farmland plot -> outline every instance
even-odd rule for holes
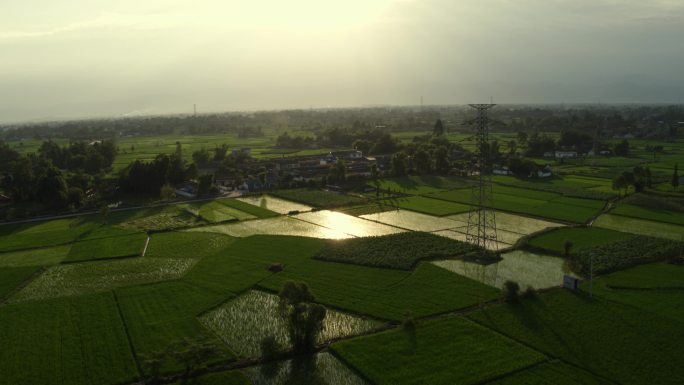
[[[564,260],[560,258],[532,253],[524,251],[516,250],[501,254],[502,261],[486,265],[460,260],[444,260],[431,262],[435,265],[456,273],[498,288],[503,288],[505,281],[510,280],[517,282],[523,290],[527,287],[538,289],[561,286],[563,280],[563,276],[567,274]]]
[[[236,240],[236,238],[221,234],[196,232],[166,232],[152,234],[145,257],[168,258],[200,258],[212,255],[226,248]]]
[[[684,236],[684,226],[641,219],[627,217],[618,215],[608,214],[603,214],[592,224],[597,227],[610,229],[630,233],[670,239],[673,240],[681,240]]]
[[[301,188],[297,189],[280,190],[273,192],[273,195],[289,200],[298,202],[315,207],[325,208],[329,208],[364,203],[366,199],[359,197],[336,192],[317,189]]]
[[[332,354],[324,352],[316,354],[312,357],[304,356],[273,365],[267,364],[246,369],[247,376],[251,379],[253,385],[278,385],[301,384],[332,385],[371,385],[345,365]]]
[[[0,267],[0,302],[1,302],[20,285],[39,271],[39,267],[34,267],[29,266],[25,267]]]
[[[19,225],[0,226],[2,229],[2,236],[0,236],[0,252],[7,251],[13,251],[61,245],[73,242],[76,238],[94,228],[95,224],[77,219],[61,219],[57,220]]]
[[[595,376],[581,369],[559,362],[551,362],[538,365],[528,369],[505,376],[501,379],[486,383],[486,385],[546,385],[550,384],[557,385],[612,385],[613,383]]]
[[[467,228],[459,228],[458,231],[450,230],[442,230],[431,233],[437,235],[461,242],[467,242]],[[501,242],[500,239],[495,242],[490,242],[486,245],[488,249],[496,251],[497,250],[501,250],[512,247],[512,244],[510,243]],[[508,236],[518,239],[521,235],[514,233],[509,232]],[[504,235],[502,231],[498,231],[497,234],[500,235]]]
[[[191,341],[203,341],[213,347],[218,353],[204,363],[208,363],[233,359],[234,355],[227,349],[225,345],[199,323],[196,316],[204,310],[221,303],[228,295],[200,288],[178,281],[172,281],[155,284],[116,289],[116,293],[123,317],[138,358],[141,362],[157,353],[163,352],[171,345],[187,339]],[[167,357],[162,363],[162,372],[183,370],[183,365],[171,357]]]
[[[600,277],[594,284],[594,291],[595,295],[632,306],[676,320],[684,322],[684,267],[671,264],[659,263],[639,266]],[[589,290],[588,285],[584,284],[584,289]]]
[[[519,234],[526,235],[540,231],[549,228],[564,226],[562,224],[555,222],[538,219],[497,211],[495,215],[497,230],[502,230]],[[452,220],[468,223],[468,214],[460,214],[447,217]]]
[[[460,178],[456,177],[448,178],[437,176],[410,176],[398,178],[383,179],[368,185],[379,188],[385,191],[389,189],[394,193],[413,194],[423,194],[460,188],[468,185],[470,181],[464,178]]]
[[[188,204],[179,204],[160,207],[154,207],[137,210],[123,211],[117,212],[110,214],[109,222],[127,229],[147,231],[150,230],[167,230],[195,226],[204,224],[207,222],[200,219],[190,210]]]
[[[279,299],[277,295],[252,290],[200,317],[201,323],[221,338],[234,351],[241,356],[246,357],[261,356],[260,345],[263,338],[270,336],[275,337],[279,344],[286,348],[291,348],[289,341],[287,323],[279,314]],[[323,323],[324,327],[316,342],[320,343],[340,337],[358,334],[371,330],[375,327],[380,326],[378,322],[328,309]]]
[[[192,385],[254,385],[243,372],[236,370],[222,372],[210,373],[197,377],[192,380]],[[173,385],[183,385],[187,382],[183,380],[173,383]]]
[[[102,259],[130,257],[140,256],[143,251],[147,239],[147,235],[142,233],[129,234],[82,240],[73,244],[64,262],[75,262]]]
[[[616,208],[611,211],[611,214],[659,222],[663,222],[677,225],[684,226],[684,212],[662,209],[658,210],[629,204],[619,204]]]
[[[463,213],[471,210],[473,208],[469,205],[420,196],[411,196],[409,197],[402,197],[385,200],[388,202],[398,207],[430,215],[442,216]]]
[[[566,240],[572,242],[571,252],[575,252],[597,246],[625,239],[632,236],[631,234],[595,227],[580,227],[578,228],[568,227],[566,228],[559,228],[534,237],[528,241],[529,245],[535,248],[542,249],[558,254],[565,253],[564,244]]]
[[[63,298],[26,304],[5,305],[0,312],[0,339],[3,343],[0,352],[0,385],[29,384],[54,385],[68,384],[72,385],[112,385],[137,381],[138,373],[128,341],[123,323],[118,312],[116,302],[111,293]]]
[[[467,215],[466,222],[453,220],[448,218],[436,217],[405,210],[394,210],[374,214],[362,215],[361,218],[382,223],[401,228],[416,231],[432,232],[435,231],[461,228],[467,226]]]
[[[217,201],[212,201],[199,205],[193,205],[198,209],[198,213],[201,218],[211,223],[221,222],[233,220],[243,220],[256,218],[255,216],[227,206]]]
[[[259,235],[238,240],[229,247],[216,254],[202,259],[188,273],[182,280],[197,286],[220,292],[241,293],[272,274],[267,268],[273,263],[281,263],[286,270],[312,257],[323,245],[322,240],[311,238]]]
[[[398,329],[373,335],[337,342],[331,348],[353,367],[362,373],[374,383],[380,385],[425,384],[478,384],[516,370],[544,361],[545,356],[518,343],[462,318],[451,317],[418,323],[413,332]]]
[[[24,250],[0,253],[0,267],[40,266],[45,266],[58,264],[66,257],[72,245],[68,244],[59,246]]]
[[[209,232],[229,235],[235,237],[248,237],[254,235],[277,235],[300,236],[328,239],[338,239],[349,238],[353,236],[336,229],[332,229],[286,216],[273,218],[254,220],[236,223],[208,226],[189,229],[185,231],[192,232]]]
[[[287,214],[294,211],[304,212],[312,210],[312,207],[306,205],[267,195],[261,196],[250,196],[238,198],[236,200],[243,202],[271,211],[282,214]]]
[[[400,320],[404,318],[406,312],[410,311],[415,317],[423,317],[455,310],[500,296],[499,290],[426,263],[419,264],[413,272],[368,267],[346,264],[309,260],[292,266],[261,281],[258,285],[277,292],[288,279],[307,282],[316,298],[317,302],[354,313],[366,315],[381,319]]]
[[[294,218],[333,230],[358,237],[379,236],[398,233],[405,230],[356,217],[338,212],[326,210],[304,213],[293,216]]]
[[[681,356],[684,349],[681,344],[684,334],[679,322],[631,307],[598,299],[591,300],[586,297],[559,290],[541,295],[537,300],[524,301],[518,305],[500,305],[473,313],[468,317],[479,323],[525,343],[541,351],[623,384],[678,384],[684,376],[684,368],[671,358]]]
[[[278,216],[278,213],[243,201],[238,199],[231,199],[220,199],[213,201],[227,207],[238,211],[248,215],[251,217],[263,218],[267,218],[271,217]],[[238,218],[242,220],[244,218]]]
[[[71,264],[52,266],[44,272],[10,299],[11,302],[19,302],[91,293],[110,290],[117,287],[128,286],[166,280],[178,279],[195,264],[196,260],[188,259],[136,258],[113,260]]]
[[[400,234],[378,237],[355,238],[346,240],[339,240],[326,242],[325,247],[316,255],[316,259],[369,266],[411,270],[420,260],[425,259],[447,258],[460,256],[476,249],[476,247],[464,242],[458,242],[437,236],[432,233],[414,232],[408,232]]]
[[[493,205],[495,209],[525,214],[578,223],[583,223],[598,213],[604,207],[604,202],[599,200],[572,198],[564,197],[560,194],[505,186],[495,186],[493,190],[494,194]],[[471,193],[468,188],[432,194],[428,195],[438,199],[467,204],[471,202]]]

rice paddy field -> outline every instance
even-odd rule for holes
[[[642,311],[633,307],[597,298],[591,301],[588,297],[561,291],[541,295],[537,300],[527,300],[519,305],[502,305],[475,312],[468,316],[472,320],[548,355],[583,368],[597,375],[621,384],[671,384],[676,382],[675,378],[682,378],[684,368],[671,358],[678,355],[682,348],[680,342],[684,336],[680,323],[654,313]]]
[[[200,321],[204,326],[222,339],[236,354],[245,357],[257,357],[261,354],[260,345],[263,338],[270,336],[275,337],[279,344],[286,348],[290,348],[287,325],[285,321],[279,314],[279,296],[272,294],[252,290],[201,316]],[[342,337],[365,333],[380,325],[380,322],[374,321],[328,309],[323,326],[323,331],[318,337],[318,343]]]
[[[531,366],[546,360],[545,355],[524,346],[513,340],[494,333],[483,327],[462,318],[447,318],[419,323],[412,331],[395,330],[335,343],[332,349],[353,367],[363,373],[375,384],[395,385],[424,383],[435,384],[478,384],[506,373]]]
[[[539,249],[558,254],[564,254],[565,250],[564,243],[569,240],[572,244],[570,251],[571,253],[597,246],[629,238],[632,234],[596,227],[563,227],[539,235],[532,238],[528,241],[528,245],[535,249]]]
[[[515,250],[501,254],[501,260],[492,264],[484,265],[459,259],[443,260],[431,262],[435,265],[458,274],[481,282],[494,287],[503,288],[505,282],[510,280],[518,283],[523,289],[530,287],[537,289],[543,289],[561,286],[564,275],[569,274],[568,270],[563,259],[557,257],[529,252],[521,250]]]
[[[650,220],[629,217],[611,214],[605,214],[600,216],[594,221],[593,226],[608,229],[629,233],[676,240],[680,240],[684,239],[684,226],[668,223],[659,222]]]
[[[618,201],[608,213],[603,213],[608,198],[615,197],[608,180],[597,175],[566,175],[538,182],[495,176],[494,196],[499,258],[484,266],[466,257],[475,249],[466,242],[470,203],[469,179],[458,177],[411,177],[380,180],[369,185],[379,189],[361,196],[311,190],[285,190],[266,195],[173,204],[112,212],[105,222],[96,215],[0,226],[0,385],[35,384],[74,384],[133,385],[157,373],[167,376],[166,383],[183,383],[181,377],[189,365],[210,370],[193,377],[191,384],[324,384],[335,385],[428,384],[677,384],[684,375],[676,357],[683,356],[682,266],[636,259],[626,252],[596,260],[600,264],[619,262],[574,294],[559,288],[569,268],[563,258],[565,239],[574,242],[570,253],[584,259],[589,251],[634,239],[636,233],[679,240],[684,232],[678,214],[638,205],[639,201]],[[308,355],[293,355],[285,321],[280,314],[278,292],[290,280],[306,283],[316,301],[327,309],[323,330],[316,340],[321,351]],[[534,297],[506,304],[502,289],[507,280],[540,290]],[[262,339],[273,335],[284,351],[272,361],[260,362]],[[147,143],[124,156],[142,156]],[[258,156],[273,156],[260,150],[254,141]],[[176,142],[158,144],[172,150]],[[578,170],[590,165],[567,165]],[[194,346],[205,350],[190,354]],[[570,223],[590,226],[567,227]]]
[[[494,185],[493,190],[494,197],[493,204],[495,209],[573,223],[585,223],[600,212],[606,203],[601,200],[569,197],[558,193],[498,185]],[[470,188],[453,190],[429,194],[429,197],[458,203],[467,204],[472,201]]]
[[[257,207],[281,214],[286,214],[297,211],[302,212],[311,211],[313,207],[267,195],[255,195],[245,197],[237,198],[237,200]]]

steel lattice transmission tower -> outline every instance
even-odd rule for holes
[[[488,250],[497,250],[498,248],[495,214],[492,204],[492,184],[491,180],[492,166],[488,139],[489,127],[488,111],[496,104],[470,104],[471,107],[477,110],[475,139],[476,143],[475,158],[475,170],[477,174],[477,182],[472,190],[471,203],[476,209],[469,212],[466,241]]]

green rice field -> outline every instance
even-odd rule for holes
[[[609,214],[605,214],[598,217],[593,226],[629,233],[669,239],[674,240],[680,240],[684,239],[684,227],[679,225],[648,220],[627,217],[618,215]]]
[[[458,384],[501,385],[677,384],[684,374],[677,358],[683,355],[684,271],[676,254],[678,243],[663,239],[680,240],[684,233],[678,212],[650,207],[654,192],[619,200],[604,173],[635,158],[611,160],[615,165],[564,164],[563,175],[537,181],[495,176],[494,195],[497,241],[490,247],[502,257],[480,265],[471,255],[477,249],[465,242],[470,213],[470,179],[459,177],[411,177],[379,179],[348,194],[312,189],[279,190],[270,195],[252,195],[112,212],[106,221],[95,215],[0,226],[0,385],[34,384],[119,385],[139,383],[154,375],[166,376],[163,383],[284,385],[297,384],[346,385]],[[286,320],[280,315],[278,292],[288,280],[306,283],[315,301],[327,309],[316,352],[293,355]],[[560,288],[564,275],[585,275],[587,261],[594,261],[595,278],[573,293]],[[132,159],[157,146],[172,151],[176,144],[162,140],[128,150],[121,159]],[[505,282],[516,281],[521,289],[536,288],[517,300],[506,297]],[[281,347],[279,355],[263,357],[262,340],[272,335]],[[273,156],[263,138],[253,140],[256,156]],[[562,258],[565,240],[572,240],[569,262]],[[188,138],[188,147],[209,145],[202,140]],[[601,214],[608,198],[615,198],[610,213]],[[192,373],[189,382],[181,378],[186,370]],[[656,196],[659,203],[673,198]],[[564,225],[589,223],[589,227]]]
[[[279,314],[279,299],[277,295],[256,291],[250,291],[201,316],[200,321],[207,329],[211,330],[224,341],[234,351],[241,356],[252,357],[261,355],[260,343],[263,338],[270,336],[274,336],[282,347],[290,348],[285,320]],[[322,332],[318,337],[318,343],[320,343],[341,337],[365,333],[380,325],[377,321],[370,320],[328,309],[325,318]]]
[[[451,318],[427,321],[416,326],[414,331],[396,330],[336,343],[331,348],[353,367],[361,372],[376,384],[394,385],[424,383],[436,384],[478,384],[506,373],[533,365],[546,360],[545,356],[518,343],[462,318]]]
[[[672,384],[675,378],[681,378],[684,368],[671,359],[681,351],[680,342],[684,334],[680,323],[671,321],[657,314],[640,311],[633,307],[598,299],[593,300],[564,291],[557,291],[542,295],[536,300],[525,301],[520,305],[501,305],[473,313],[469,318],[482,325],[493,329],[544,353],[561,359],[571,364],[585,368],[593,373],[623,384]]]
[[[630,234],[598,227],[566,227],[552,230],[529,239],[528,244],[534,248],[542,249],[548,251],[558,254],[565,254],[564,244],[566,240],[572,242],[571,253],[597,246],[629,238]]]

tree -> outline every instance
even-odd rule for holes
[[[196,166],[203,167],[209,163],[210,159],[210,155],[207,149],[203,147],[200,150],[193,152],[192,156],[193,162],[198,165]]]
[[[286,281],[279,293],[279,310],[281,315],[286,321],[288,325],[288,335],[295,351],[300,352],[310,351],[314,348],[318,334],[323,330],[323,322],[326,316],[326,310],[323,306],[313,303],[314,297],[307,284],[304,282]]]
[[[328,177],[328,182],[333,183],[341,184],[346,182],[346,165],[342,159],[338,159],[336,163],[330,167]]]
[[[672,177],[671,183],[675,191],[678,189],[679,184],[678,165],[679,164],[675,164]]]
[[[431,171],[431,163],[430,154],[425,150],[421,148],[415,153],[414,158],[416,169],[419,174],[429,174]]]
[[[614,154],[618,156],[628,156],[629,154],[630,148],[629,143],[627,140],[623,140],[623,141],[617,144],[615,144],[614,149]]]
[[[214,175],[209,173],[207,174],[203,174],[199,176],[198,181],[197,196],[203,196],[211,192],[213,185]]]
[[[100,210],[100,215],[102,222],[102,223],[106,224],[107,223],[110,212],[110,210],[109,206],[105,205],[103,205]]]
[[[527,142],[528,137],[527,133],[523,131],[519,131],[517,134],[517,142],[523,145],[525,145]]]
[[[216,146],[214,153],[214,158],[212,158],[216,161],[220,161],[225,160],[228,149],[228,145],[223,143],[220,147]]]
[[[635,166],[632,171],[633,179],[633,185],[635,189],[635,192],[642,192],[647,184],[647,176],[646,172],[644,168],[640,166]]]
[[[160,194],[160,198],[163,200],[167,201],[172,200],[175,196],[175,190],[171,185],[167,184],[166,184],[161,187]]]
[[[448,151],[446,146],[440,146],[435,149],[434,153],[435,169],[440,173],[445,173],[449,171],[450,167],[448,156]]]
[[[565,240],[563,244],[564,254],[566,258],[569,258],[571,251],[571,250],[573,246],[573,242],[569,240]]]
[[[175,155],[176,155],[178,159],[182,160],[182,146],[180,142],[178,140],[176,143]]]
[[[407,175],[407,157],[404,152],[400,152],[394,154],[391,159],[391,172],[393,176],[401,177]]]
[[[38,178],[38,183],[36,187],[36,196],[39,201],[51,207],[60,208],[64,206],[67,203],[68,193],[67,185],[60,171],[52,165],[50,165],[42,176]]]
[[[437,119],[434,126],[433,131],[433,135],[436,136],[441,136],[445,134],[445,129],[442,121],[440,120],[442,119]]]
[[[612,182],[612,189],[615,190],[619,191],[623,189],[625,189],[626,190],[629,185],[629,181],[627,179],[624,174],[622,174],[615,177]]]
[[[515,154],[517,150],[517,142],[514,140],[510,140],[507,144],[509,151],[509,156],[515,155]]]
[[[82,189],[78,187],[71,187],[68,189],[67,198],[67,204],[76,208],[80,207],[82,205],[84,197],[84,194]]]
[[[373,180],[377,180],[379,176],[379,172],[377,164],[372,164],[370,170],[371,172],[371,176]]]

